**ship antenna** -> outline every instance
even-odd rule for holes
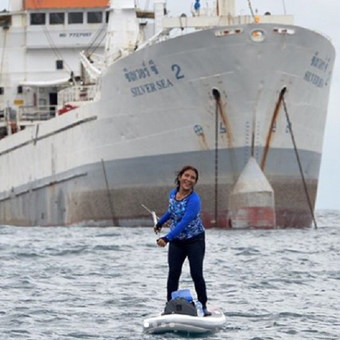
[[[285,100],[285,96],[286,88],[285,86],[281,91],[281,93],[283,101],[283,105],[287,120],[289,130],[294,148],[302,180],[309,207],[312,218],[314,223],[315,229],[317,229],[317,225],[312,206],[305,179],[298,151],[296,144],[295,138],[293,132],[292,125],[289,116]]]
[[[282,0],[284,12],[284,16],[285,15],[287,14],[286,9],[286,7],[285,0]]]
[[[255,15],[252,7],[251,0],[248,0],[248,3],[251,14],[253,18],[254,19],[255,19]]]

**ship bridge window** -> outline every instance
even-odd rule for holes
[[[46,14],[44,13],[31,13],[30,16],[30,24],[33,25],[45,25],[46,21]]]
[[[65,13],[50,13],[49,16],[49,23],[52,25],[64,24],[65,22]]]
[[[71,24],[82,24],[83,22],[83,13],[81,12],[72,12],[68,13],[68,23]]]
[[[2,16],[0,16],[0,27],[2,27],[4,29],[9,28],[11,25],[11,18],[12,18],[9,14],[8,16],[4,15]]]
[[[4,88],[5,87],[0,87],[0,95],[3,95],[5,91]]]
[[[102,23],[103,17],[103,13],[101,12],[95,11],[97,12],[88,12],[87,15],[87,21],[89,24]]]

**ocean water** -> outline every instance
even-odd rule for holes
[[[62,228],[28,228],[0,226],[0,339],[48,340],[99,339],[180,339],[190,337],[180,334],[149,335],[143,333],[143,319],[156,315],[163,309],[165,303],[167,268],[167,250],[156,246],[156,238],[151,228],[88,228],[84,227]],[[340,212],[329,211],[317,213],[318,229],[288,230],[253,230],[241,231],[207,230],[207,250],[205,262],[205,272],[210,306],[219,306],[227,316],[227,323],[219,332],[199,337],[209,339],[257,340],[266,339],[340,339]],[[189,288],[194,291],[186,262],[181,279],[181,288]]]

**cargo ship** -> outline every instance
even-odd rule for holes
[[[164,0],[155,0],[152,10],[138,9],[134,0],[61,0],[13,0],[8,10],[0,13],[0,224],[26,226],[94,225],[99,226],[147,226],[153,222],[142,204],[159,214],[166,210],[169,190],[173,187],[177,171],[187,163],[198,168],[200,176],[196,189],[202,200],[201,216],[206,227],[233,228],[298,228],[311,226],[317,191],[328,102],[335,55],[335,50],[329,39],[321,34],[294,24],[292,15],[235,15],[235,0],[218,0],[215,8],[201,8],[198,0],[189,15],[168,17]]]

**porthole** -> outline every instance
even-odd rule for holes
[[[250,36],[252,40],[252,41],[257,42],[263,42],[265,39],[265,32],[263,30],[259,29],[255,29],[250,32]]]

